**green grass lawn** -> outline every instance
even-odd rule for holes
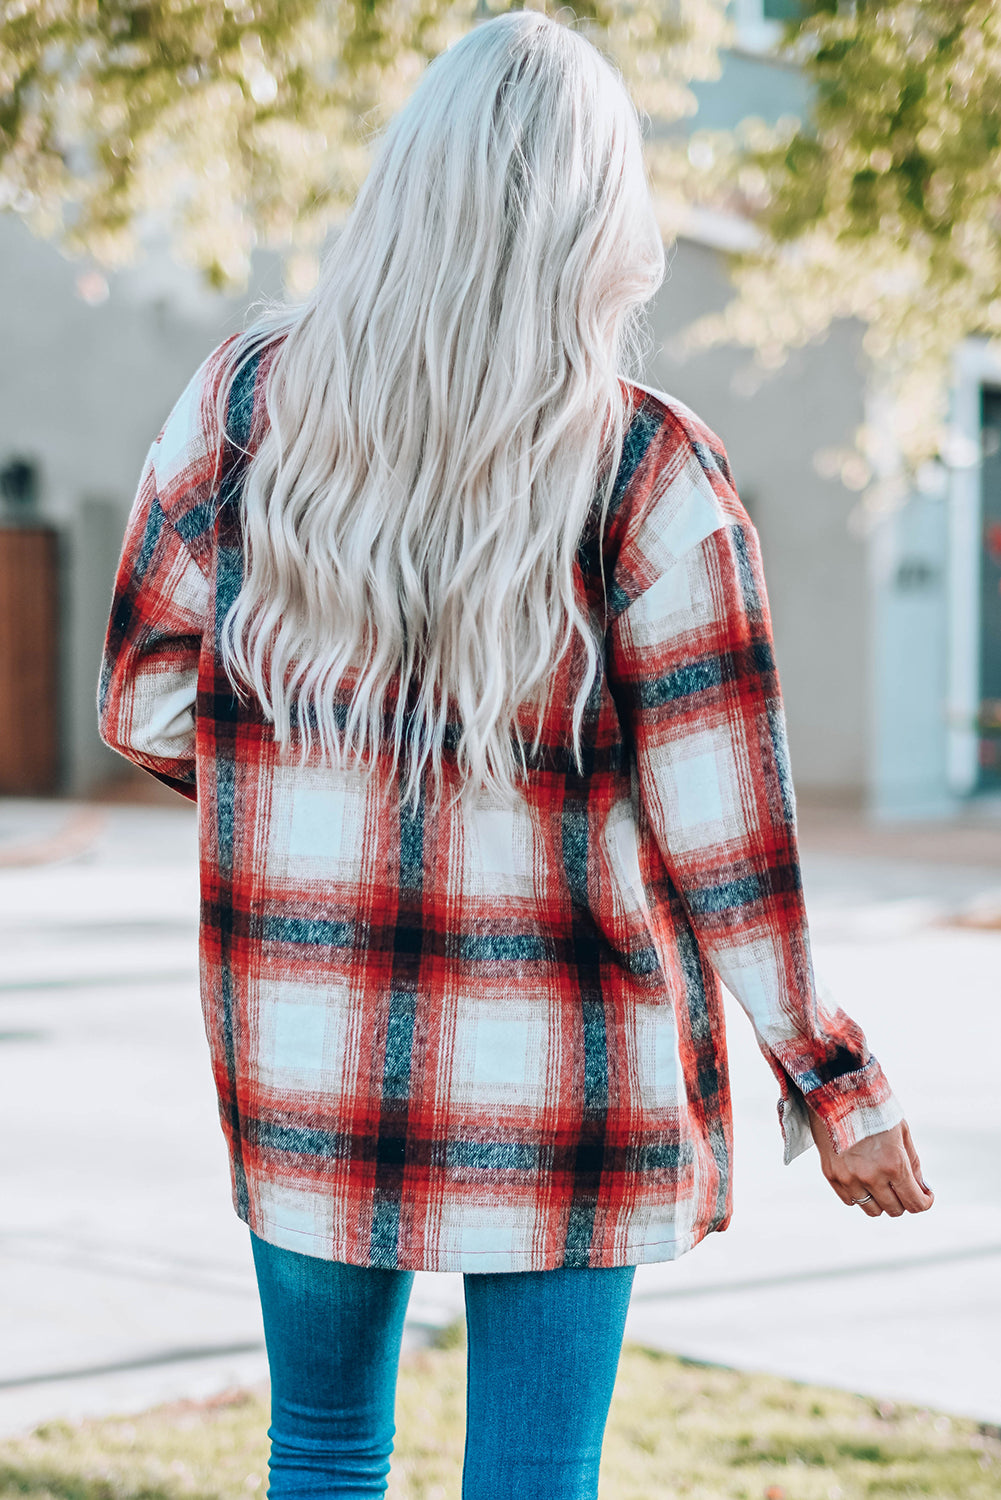
[[[1001,1443],[996,1432],[969,1421],[766,1376],[748,1375],[625,1346],[603,1454],[601,1500],[851,1500],[914,1496],[943,1500],[997,1500],[1001,1492]],[[266,1486],[267,1402],[262,1392],[243,1391],[200,1402],[179,1402],[127,1417],[44,1425],[30,1435],[0,1443],[0,1497],[4,1500],[253,1500],[262,1500]],[[405,1357],[401,1365],[397,1413],[397,1441],[389,1500],[457,1500],[460,1491],[465,1367],[461,1330],[452,1330],[440,1346]]]

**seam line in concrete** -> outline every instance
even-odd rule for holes
[[[887,1261],[782,1273],[724,1283],[718,1282],[677,1289],[633,1291],[632,1301],[666,1301],[784,1287],[789,1285],[834,1279],[893,1273],[958,1262],[1001,1255],[1001,1243]]]
[[[214,1346],[170,1349],[126,1360],[54,1372],[44,1372],[23,1376],[0,1379],[0,1390],[9,1390],[48,1383],[86,1379],[173,1364],[259,1352],[266,1348],[262,1340]]]

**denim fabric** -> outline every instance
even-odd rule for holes
[[[467,1274],[464,1279],[467,1326],[467,1423],[461,1500],[595,1500],[603,1435],[613,1389],[635,1267]],[[414,1273],[327,1261],[270,1245],[251,1235],[272,1380],[270,1500],[357,1500],[385,1494],[394,1434],[394,1400],[403,1325]]]

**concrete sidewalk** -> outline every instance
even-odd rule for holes
[[[0,1431],[13,1432],[48,1418],[127,1409],[267,1378],[246,1230],[233,1215],[197,994],[195,938],[196,884],[194,819],[188,807],[0,802],[0,1087],[4,1116],[0,1173],[3,1340],[0,1350]],[[737,1007],[729,1032],[737,1146],[734,1223],[678,1262],[639,1269],[627,1336],[692,1357],[780,1373],[1001,1422],[997,1350],[1001,1328],[1001,1188],[997,1079],[1001,927],[964,925],[966,915],[1001,910],[1001,826],[872,831],[844,816],[802,816],[805,879],[819,975],[836,1000],[861,1022],[905,1106],[937,1204],[926,1216],[871,1221],[840,1204],[821,1177],[814,1152],[783,1168],[772,1078]],[[462,1312],[461,1276],[421,1274],[414,1284],[408,1336],[414,1343]]]

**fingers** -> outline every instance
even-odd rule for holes
[[[889,1171],[869,1173],[856,1177],[851,1195],[857,1204],[861,1198],[866,1200],[859,1205],[874,1218],[881,1211],[892,1217],[899,1217],[906,1212],[922,1212],[930,1206],[931,1199],[922,1190],[911,1172],[909,1163],[903,1157],[899,1163]]]
[[[870,1188],[846,1160],[844,1156],[822,1151],[822,1168],[824,1176],[839,1199],[847,1206],[860,1206],[869,1216],[876,1217],[882,1212]]]
[[[847,1183],[842,1183],[834,1175],[828,1175],[827,1179],[835,1193],[843,1203],[850,1206],[853,1202],[853,1195],[851,1188]],[[858,1194],[854,1196],[864,1196],[865,1190],[860,1190]]]
[[[934,1204],[934,1195],[931,1190],[922,1183],[912,1182],[909,1195],[906,1199],[898,1192],[905,1207],[909,1212],[925,1212]]]
[[[932,1191],[926,1184],[918,1156],[906,1120],[902,1124],[902,1131],[903,1139],[915,1180],[920,1186],[924,1201],[923,1207],[929,1207],[934,1198]]]
[[[838,1172],[838,1159],[834,1158],[830,1168],[825,1174],[832,1188],[841,1201],[848,1206],[859,1206],[869,1217],[878,1217],[883,1210],[870,1186],[857,1177]]]
[[[919,1160],[907,1122],[902,1121],[902,1139],[913,1172],[916,1179],[923,1184],[924,1180]]]
[[[875,1195],[860,1185],[859,1190],[852,1200],[867,1216],[873,1218],[881,1216],[883,1209]]]
[[[878,1181],[869,1183],[867,1189],[883,1211],[891,1217],[900,1217],[905,1211],[893,1184],[887,1177]]]
[[[900,1145],[894,1154],[896,1159],[886,1164],[886,1189],[893,1194],[901,1206],[899,1211],[921,1213],[931,1206],[932,1196],[923,1186],[919,1164],[906,1122],[902,1122]]]
[[[905,1122],[899,1126],[862,1141],[834,1157],[822,1152],[824,1174],[841,1201],[850,1206],[857,1206],[869,1217],[878,1217],[883,1213],[895,1218],[907,1213],[926,1212],[934,1200],[932,1192],[923,1184],[919,1160]]]
[[[891,1217],[899,1217],[906,1212],[924,1212],[931,1206],[932,1196],[924,1191],[909,1171],[901,1170],[893,1176],[885,1175],[855,1178],[846,1190],[834,1186],[843,1202],[860,1207],[872,1218],[884,1213]]]
[[[923,1212],[931,1206],[932,1195],[924,1190],[918,1177],[914,1173],[908,1160],[906,1169],[894,1175],[888,1183],[902,1206],[902,1211],[917,1213]]]

